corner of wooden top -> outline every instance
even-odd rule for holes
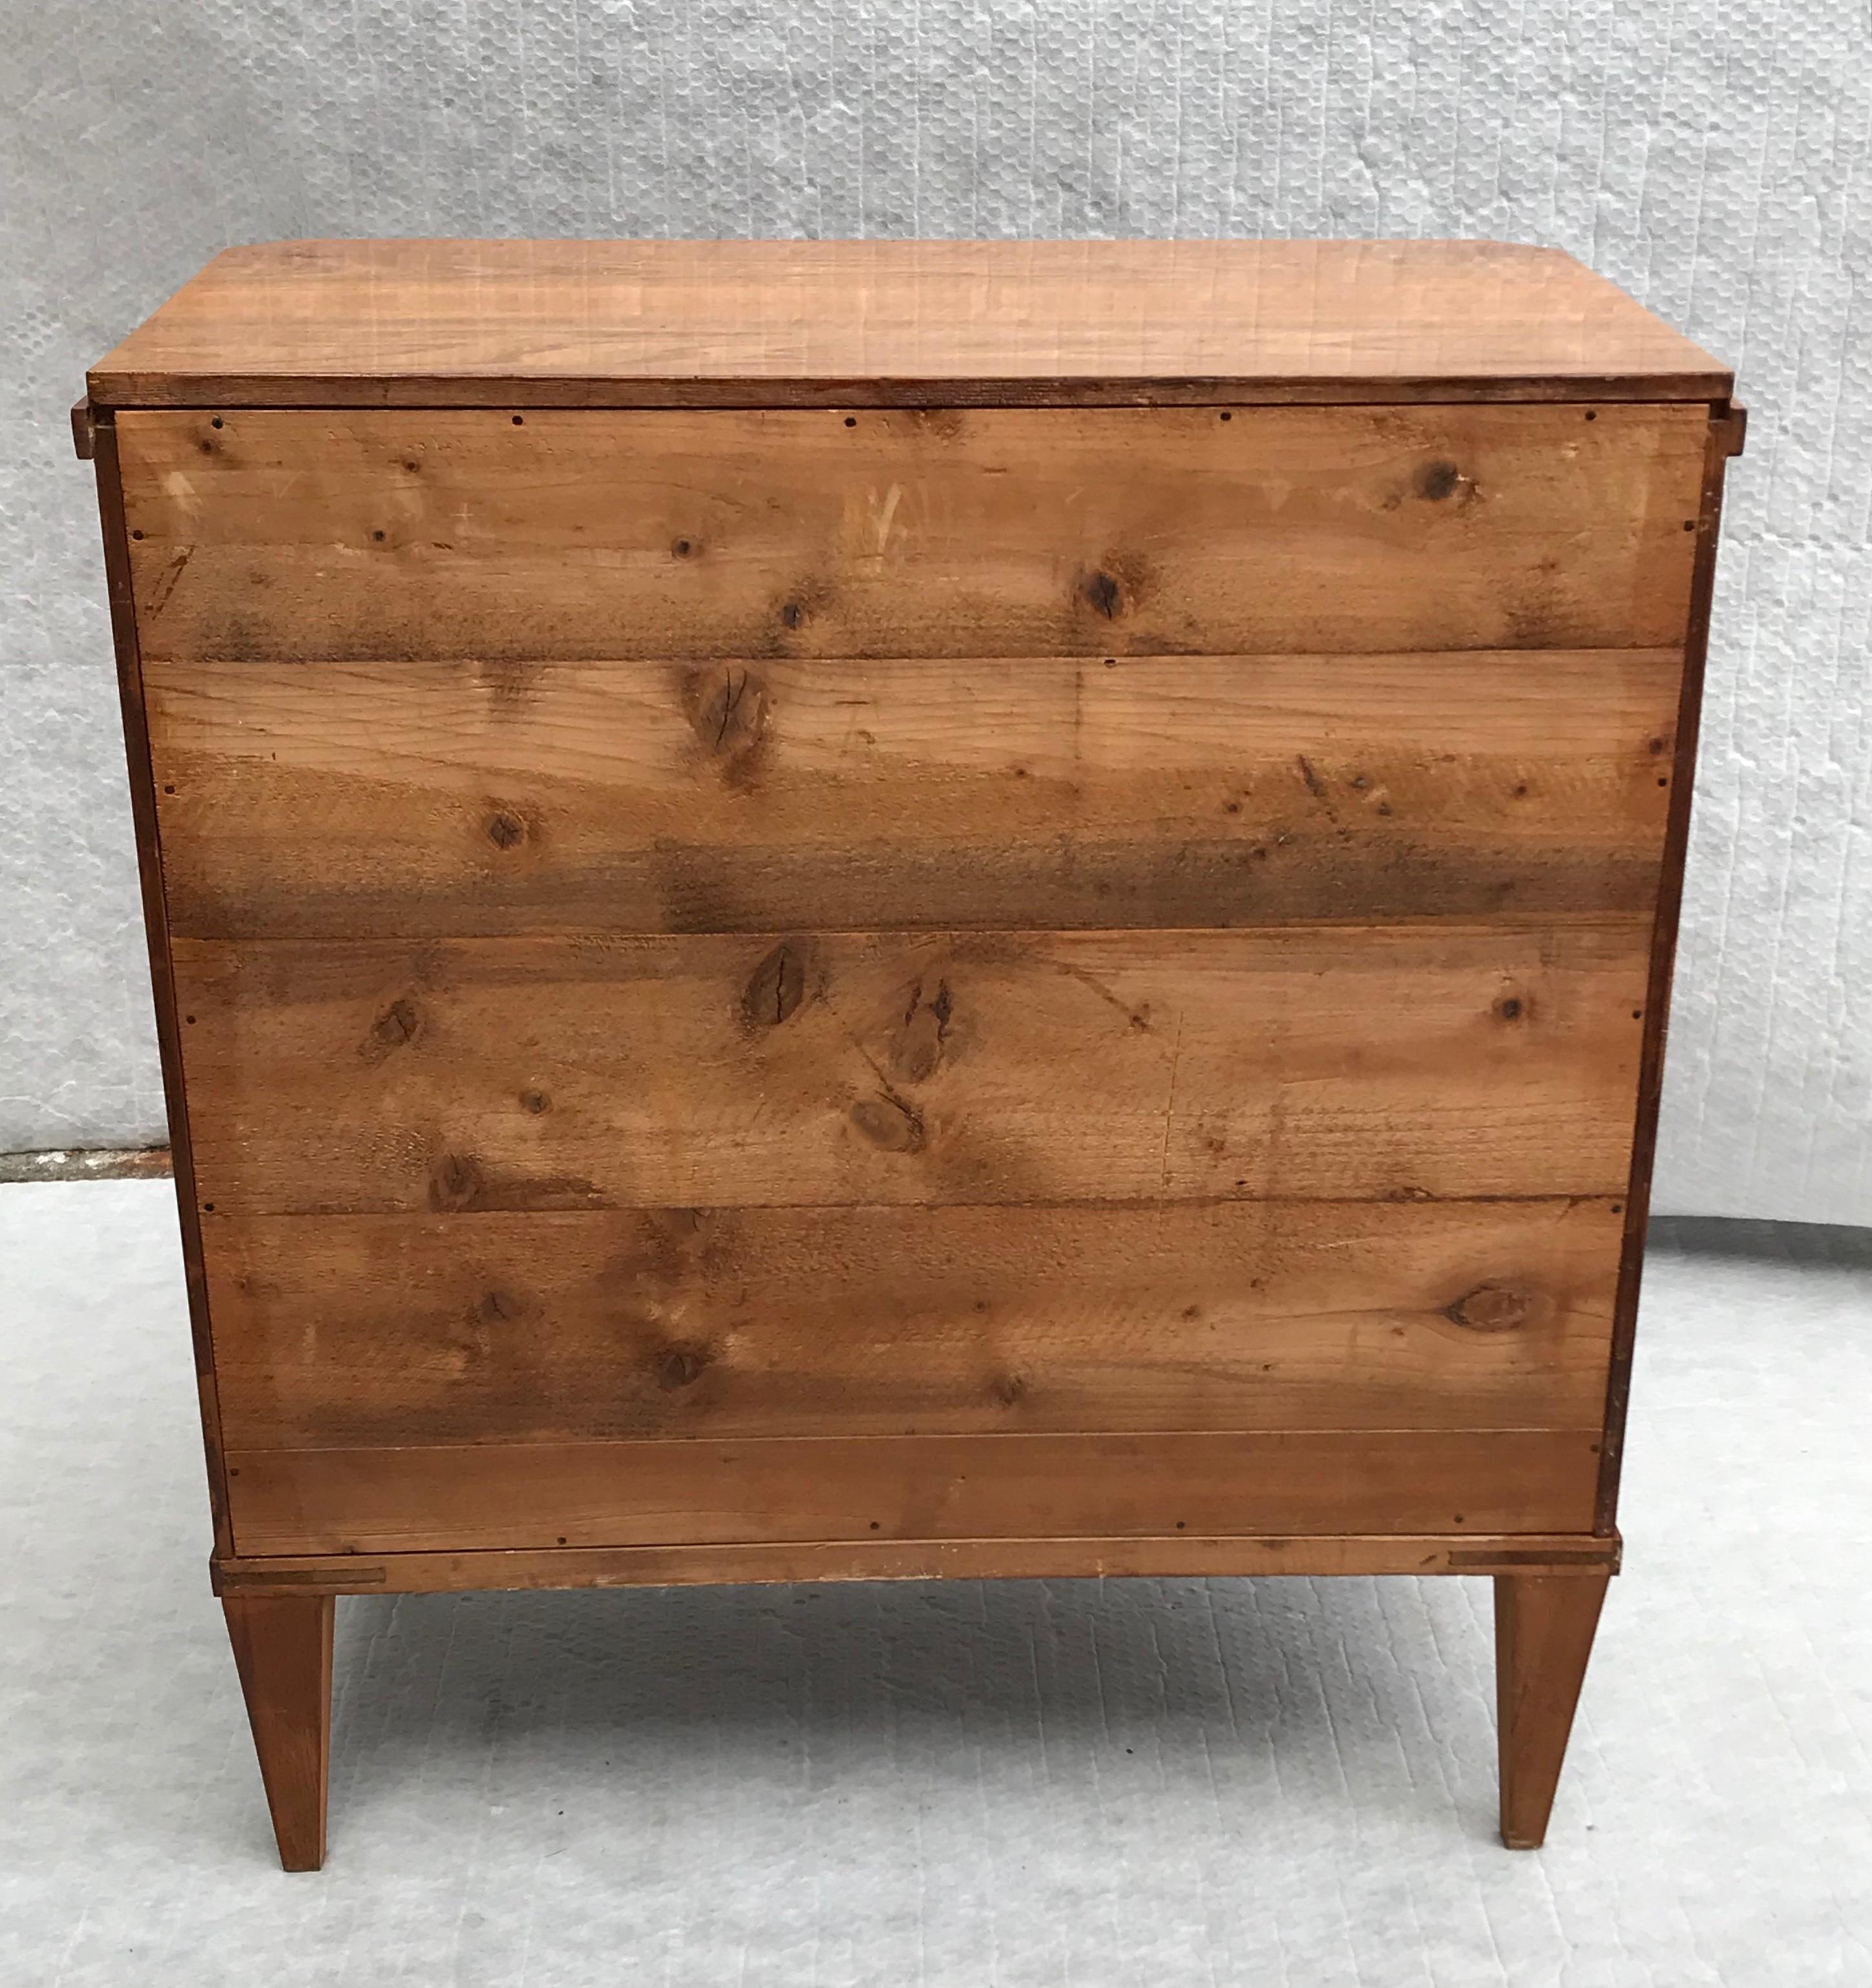
[[[1712,409],[1711,419],[1725,458],[1734,459],[1743,454],[1747,428],[1748,410],[1744,404],[1734,400],[1717,404]]]
[[[88,394],[73,402],[69,413],[75,452],[79,460],[87,462],[94,459],[96,450],[96,413]]]

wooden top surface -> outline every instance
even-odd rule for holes
[[[1732,390],[1729,370],[1614,286],[1558,250],[1480,242],[844,242],[307,241],[233,248],[217,258],[91,371],[88,390],[98,406],[955,404],[1608,399],[1723,400]]]

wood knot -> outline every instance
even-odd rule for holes
[[[1446,459],[1437,459],[1421,465],[1416,474],[1414,491],[1419,497],[1434,502],[1445,500],[1455,493],[1463,479],[1457,465]]]
[[[789,630],[797,630],[803,625],[808,617],[808,610],[805,604],[793,599],[783,604],[780,610],[780,620]]]
[[[1457,1326],[1483,1332],[1499,1332],[1514,1330],[1527,1324],[1534,1308],[1528,1294],[1509,1286],[1485,1283],[1449,1304],[1444,1314]]]
[[[786,1021],[798,1010],[806,997],[806,965],[803,947],[789,940],[773,948],[758,965],[743,990],[740,1006],[743,1026],[751,1030],[775,1026]]]
[[[495,810],[485,821],[484,828],[487,838],[503,851],[515,847],[525,838],[525,824],[518,816],[506,810]]]
[[[1012,1408],[1019,1405],[1027,1395],[1029,1384],[1024,1377],[1017,1373],[1006,1372],[997,1375],[992,1381],[989,1390],[992,1398],[1004,1407]]]
[[[939,981],[935,993],[926,999],[921,980],[913,989],[903,1023],[894,1046],[893,1063],[899,1073],[911,1082],[924,1082],[934,1074],[942,1060],[953,1009],[953,998],[947,979]]]
[[[698,542],[688,536],[679,536],[673,541],[671,549],[672,555],[678,559],[688,559],[695,556],[701,549]]]
[[[1123,612],[1124,604],[1123,590],[1118,580],[1101,568],[1095,570],[1083,580],[1081,590],[1083,599],[1094,611],[1107,619],[1116,619]]]
[[[655,1361],[657,1384],[666,1391],[674,1391],[692,1384],[711,1364],[713,1355],[708,1347],[691,1344],[683,1344],[666,1347]]]
[[[1510,1023],[1518,1022],[1525,1017],[1528,1011],[1529,1004],[1522,996],[1511,994],[1504,996],[1495,1004],[1494,1013],[1502,1020]]]
[[[483,1294],[474,1307],[474,1316],[479,1323],[489,1325],[515,1321],[522,1316],[523,1307],[519,1300],[509,1293],[498,1289],[492,1289]]]
[[[550,1100],[546,1094],[539,1089],[528,1089],[519,1094],[519,1102],[523,1109],[531,1114],[538,1115],[544,1114],[549,1107]]]
[[[742,759],[759,743],[764,729],[767,709],[767,691],[762,680],[745,667],[691,671],[684,685],[684,705],[693,732],[707,752],[730,762]]]
[[[433,1211],[439,1212],[459,1212],[472,1206],[482,1189],[480,1169],[472,1158],[452,1154],[443,1156],[432,1169],[428,1184],[428,1203]]]
[[[881,1095],[857,1100],[850,1108],[850,1117],[855,1127],[876,1144],[886,1151],[907,1153],[921,1150],[926,1143],[926,1130],[921,1114],[912,1107],[891,1096]]]
[[[414,1002],[404,996],[391,1002],[374,1019],[364,1041],[360,1045],[360,1053],[367,1062],[377,1063],[415,1039],[421,1029],[421,1016]]]

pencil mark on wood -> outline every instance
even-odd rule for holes
[[[159,615],[174,591],[195,549],[193,543],[183,547],[165,566],[152,590],[147,611],[151,617]]]
[[[1078,982],[1124,1016],[1131,1029],[1140,1033],[1152,1032],[1149,1002],[1132,1003],[1125,1000],[1093,973],[1068,961],[1056,959],[1052,962],[1055,972]]]

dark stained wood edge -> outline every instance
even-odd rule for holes
[[[1728,461],[1741,452],[1746,411],[1725,403],[1713,407],[1707,446],[1672,773],[1673,783],[1651,946],[1631,1166],[1627,1195],[1626,1221],[1617,1293],[1595,1527],[1610,1535],[1615,1524],[1656,1144],[1667,1032],[1688,839],[1725,472]]]
[[[112,413],[106,409],[94,414],[95,467],[132,810],[181,1239],[216,1552],[232,1552],[218,1402],[210,1337],[208,1299],[167,924],[153,769],[147,731],[117,441]]]
[[[95,455],[95,434],[93,412],[90,400],[86,397],[76,401],[69,410],[75,454],[80,461],[92,461]]]
[[[485,407],[757,410],[775,408],[1363,405],[1498,403],[1725,402],[1733,383],[1728,372],[1495,377],[1465,376],[1357,379],[1252,378],[771,379],[531,378],[511,376],[412,375],[371,379],[346,375],[170,374],[99,371],[87,375],[90,400],[100,409],[390,407],[409,410]]]
[[[326,1844],[335,1604],[331,1596],[302,1592],[286,1597],[228,1596],[222,1601],[225,1616],[282,1868],[288,1871],[316,1871],[323,1865]]]
[[[1497,1576],[1494,1583],[1500,1833],[1504,1846],[1512,1850],[1536,1849],[1544,1841],[1607,1586],[1607,1578],[1559,1580],[1524,1571]]]
[[[1503,1572],[1603,1574],[1618,1571],[1621,1543],[1614,1535],[1208,1537],[802,1543],[424,1553],[270,1558],[217,1557],[210,1574],[217,1594],[371,1594],[875,1580],[1468,1574]]]

